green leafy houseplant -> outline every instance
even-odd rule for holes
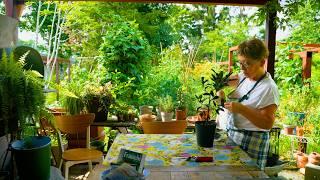
[[[196,109],[198,110],[204,108],[206,108],[208,113],[211,110],[216,113],[219,114],[219,110],[223,110],[221,106],[215,102],[219,97],[217,96],[217,92],[227,85],[228,81],[229,78],[232,73],[227,73],[226,75],[223,71],[217,72],[213,69],[212,68],[212,73],[210,79],[206,79],[203,77],[201,78],[202,88],[203,86],[203,91],[200,95],[196,96],[196,97],[198,101],[201,106]],[[206,116],[205,120],[209,120],[211,115],[207,115],[209,116]]]
[[[24,59],[26,55],[22,56],[17,62],[12,54],[9,58],[5,55],[4,55],[0,63],[0,106],[1,104],[0,113],[0,134],[2,135],[15,132],[20,128],[23,131],[27,123],[31,123],[33,118],[35,120],[40,119],[41,111],[45,109],[44,107],[45,99],[43,92],[43,80],[39,77],[43,77],[36,71],[26,70],[23,69],[24,65]]]
[[[83,84],[78,82],[79,81],[70,81],[70,82],[66,84],[62,84],[63,87],[65,88],[59,87],[60,93],[61,91],[62,100],[61,105],[62,103],[63,108],[65,108],[67,114],[70,115],[78,115],[85,112],[85,99],[82,97],[84,97]]]
[[[197,142],[198,145],[202,147],[212,147],[214,138],[216,125],[215,121],[209,121],[210,119],[210,108],[214,112],[218,114],[219,110],[223,110],[222,107],[214,101],[218,99],[217,92],[227,85],[228,81],[229,76],[230,77],[231,73],[229,73],[225,74],[225,73],[221,71],[217,73],[214,69],[212,69],[212,73],[210,79],[206,79],[202,76],[201,81],[203,87],[203,91],[200,95],[196,97],[201,105],[198,109],[205,108],[207,111],[207,115],[206,113],[204,117],[205,121],[198,121],[195,123]]]
[[[38,72],[24,69],[26,54],[22,55],[18,60],[11,54],[9,58],[4,54],[0,64],[0,130],[1,136],[9,133],[18,135],[18,139],[24,136],[24,139],[15,141],[11,143],[12,150],[15,160],[18,174],[20,179],[27,179],[31,177],[38,179],[49,179],[50,175],[50,145],[51,141],[49,137],[41,136],[36,136],[26,137],[26,131],[31,128],[27,124],[33,124],[41,118],[45,108],[45,98],[43,92],[43,80],[39,77],[43,77]]]
[[[108,113],[110,110],[110,105],[114,103],[114,98],[111,91],[112,86],[111,83],[107,83],[103,86],[100,86],[88,84],[85,87],[84,99],[86,103],[86,106],[88,111],[96,114],[96,118],[95,116],[96,121],[102,121],[107,120]]]

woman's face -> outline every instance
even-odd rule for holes
[[[256,77],[260,75],[261,72],[264,72],[264,66],[265,60],[253,60],[240,55],[238,55],[238,59],[240,64],[240,67],[243,72],[245,76],[251,79],[255,79]]]

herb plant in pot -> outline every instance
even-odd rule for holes
[[[304,134],[304,123],[306,115],[304,112],[289,112],[288,115],[288,117],[296,122],[295,125],[296,123],[296,135],[299,136],[303,136]]]
[[[207,113],[208,112],[219,114],[219,111],[224,109],[215,101],[220,97],[217,96],[217,92],[227,85],[228,81],[229,76],[230,77],[231,73],[225,74],[222,71],[217,73],[214,69],[212,69],[212,73],[210,79],[205,79],[203,76],[201,80],[203,91],[199,96],[195,95],[198,101],[201,105],[198,109],[207,109]],[[215,120],[211,119],[210,117],[210,113],[207,114],[209,115],[204,116],[207,118],[203,121],[198,121],[195,123],[195,127],[197,140],[198,145],[202,147],[212,147],[215,133],[216,124]]]
[[[160,104],[161,116],[163,122],[167,121],[171,121],[172,120],[174,107],[173,101],[171,96],[167,95],[166,97],[162,98],[160,98],[159,103]]]
[[[187,116],[187,111],[185,99],[186,98],[184,93],[183,93],[181,89],[179,89],[178,92],[177,101],[176,116],[176,120],[186,120]]]
[[[27,55],[25,54],[18,61],[11,55],[8,59],[5,54],[0,62],[0,102],[1,106],[0,111],[0,131],[1,135],[14,134],[19,138],[25,137],[28,126],[27,124],[34,123],[33,121],[39,120],[41,115],[45,108],[44,104],[45,102],[45,98],[43,92],[43,82],[39,73],[35,71],[27,70],[23,69],[24,65],[24,60]],[[51,140],[47,137],[31,136],[23,139],[14,141],[11,145],[13,154],[17,165],[19,179],[27,179],[31,177],[34,179],[49,179],[50,175],[50,146]]]
[[[283,123],[284,123],[283,128],[284,126],[284,133],[288,135],[292,135],[295,127],[296,127],[296,122],[293,117],[288,116]]]

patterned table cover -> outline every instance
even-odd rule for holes
[[[121,148],[123,148],[146,154],[145,166],[158,166],[162,167],[167,166],[185,166],[189,167],[206,166],[219,166],[226,165],[239,166],[251,168],[257,168],[254,162],[239,146],[231,145],[226,145],[226,135],[223,135],[223,139],[218,142],[215,142],[213,148],[202,148],[197,145],[195,134],[183,134],[179,135],[165,134],[119,134],[113,143],[105,159],[103,164],[108,166],[112,162],[116,162]],[[188,161],[178,157],[188,157],[191,156],[213,156],[214,160],[213,162],[200,162],[202,163]]]

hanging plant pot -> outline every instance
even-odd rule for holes
[[[195,125],[196,137],[198,146],[203,147],[213,147],[214,136],[216,127],[216,122],[214,121],[197,121],[196,123],[195,121]]]
[[[284,133],[288,135],[293,135],[293,133],[295,126],[293,125],[284,125]]]
[[[31,176],[33,179],[46,180],[50,178],[50,171],[51,157],[50,159],[51,151],[50,153],[51,147],[51,138],[44,136],[35,136],[28,138],[28,140],[18,140],[13,142],[12,145],[13,152],[17,166],[18,171],[19,179],[30,179]]]

